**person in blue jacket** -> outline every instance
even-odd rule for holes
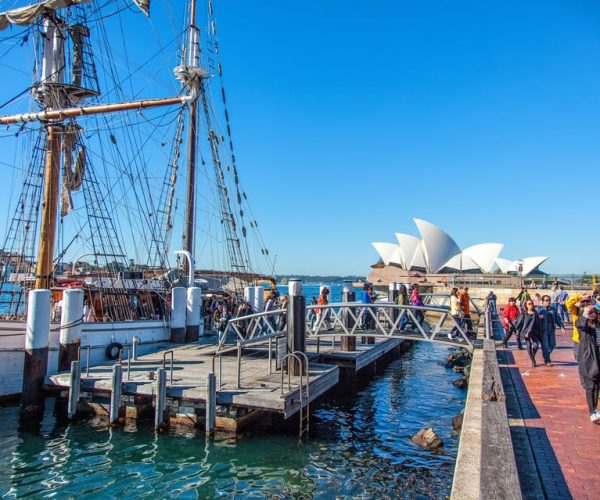
[[[538,313],[541,321],[542,339],[542,351],[544,362],[546,366],[551,366],[551,354],[556,345],[556,328],[558,325],[564,333],[564,324],[557,311],[557,310],[551,307],[551,299],[549,295],[544,295],[542,298],[542,305],[538,309]]]

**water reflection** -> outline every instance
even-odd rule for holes
[[[217,496],[335,497],[342,496],[444,497],[449,494],[458,438],[451,436],[451,418],[462,410],[465,393],[453,387],[452,380],[457,376],[441,364],[447,351],[441,347],[417,345],[358,392],[336,395],[314,409],[311,424],[311,439],[299,447],[294,435],[283,433],[274,435],[254,434],[241,439],[229,436],[206,440],[202,437],[153,434],[150,428],[140,424],[139,429],[108,429],[102,420],[67,425],[55,418],[53,401],[48,400],[44,418],[34,427],[19,428],[18,407],[0,408],[0,440],[3,452],[0,456],[0,493],[8,497],[128,497],[135,498],[156,497],[210,498]],[[433,426],[445,441],[443,451],[436,453],[423,451],[410,441],[410,436],[425,426]]]

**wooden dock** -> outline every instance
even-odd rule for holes
[[[357,338],[356,351],[342,351],[338,340],[333,347],[332,343],[321,339],[319,348],[320,354],[320,360],[325,363],[336,365],[340,367],[353,369],[356,372],[376,362],[407,341],[396,339],[375,339],[375,344],[362,344]],[[308,344],[307,349],[311,354],[316,351],[316,343],[312,341]]]
[[[155,412],[157,385],[155,379],[157,369],[164,366],[167,374],[166,409],[170,423],[198,426],[205,419],[207,392],[207,373],[214,372],[217,378],[216,387],[216,428],[228,430],[239,430],[252,420],[265,412],[280,414],[286,419],[298,413],[301,407],[316,400],[339,383],[343,375],[353,374],[368,366],[375,366],[377,361],[394,354],[395,350],[404,341],[393,339],[377,339],[374,344],[363,344],[358,340],[355,352],[340,351],[340,340],[320,340],[318,350],[316,340],[308,340],[306,353],[309,360],[309,374],[302,379],[308,386],[308,398],[301,402],[300,377],[284,375],[276,367],[276,356],[274,352],[270,363],[266,345],[245,348],[241,357],[240,382],[238,387],[237,368],[238,362],[235,353],[216,358],[214,339],[209,337],[192,344],[162,344],[159,351],[141,356],[136,360],[122,360],[123,379],[120,416],[135,418],[151,417]],[[77,410],[108,415],[112,388],[113,362],[90,367],[88,375],[84,358],[81,368],[80,399]],[[71,376],[68,371],[46,377],[46,389],[66,393],[70,388]],[[173,359],[173,367],[171,371],[171,355]]]

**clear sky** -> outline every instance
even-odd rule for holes
[[[553,273],[600,272],[597,257],[600,233],[594,222],[600,183],[600,3],[591,0],[555,1],[427,1],[384,0],[379,2],[328,0],[305,2],[214,0],[238,166],[270,253],[277,255],[275,272],[306,274],[366,274],[378,257],[370,241],[395,241],[394,232],[417,234],[412,217],[427,219],[450,233],[461,247],[484,242],[504,242],[503,258],[549,255],[543,270]],[[162,10],[164,2],[155,0],[154,12]],[[151,21],[157,26],[167,21],[159,17]]]

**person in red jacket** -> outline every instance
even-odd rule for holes
[[[516,304],[516,299],[512,296],[509,300],[509,304],[504,309],[502,315],[502,323],[505,333],[505,337],[502,344],[506,347],[511,336],[515,334],[517,339],[518,349],[523,349],[519,332],[517,327],[520,315],[520,311]]]

